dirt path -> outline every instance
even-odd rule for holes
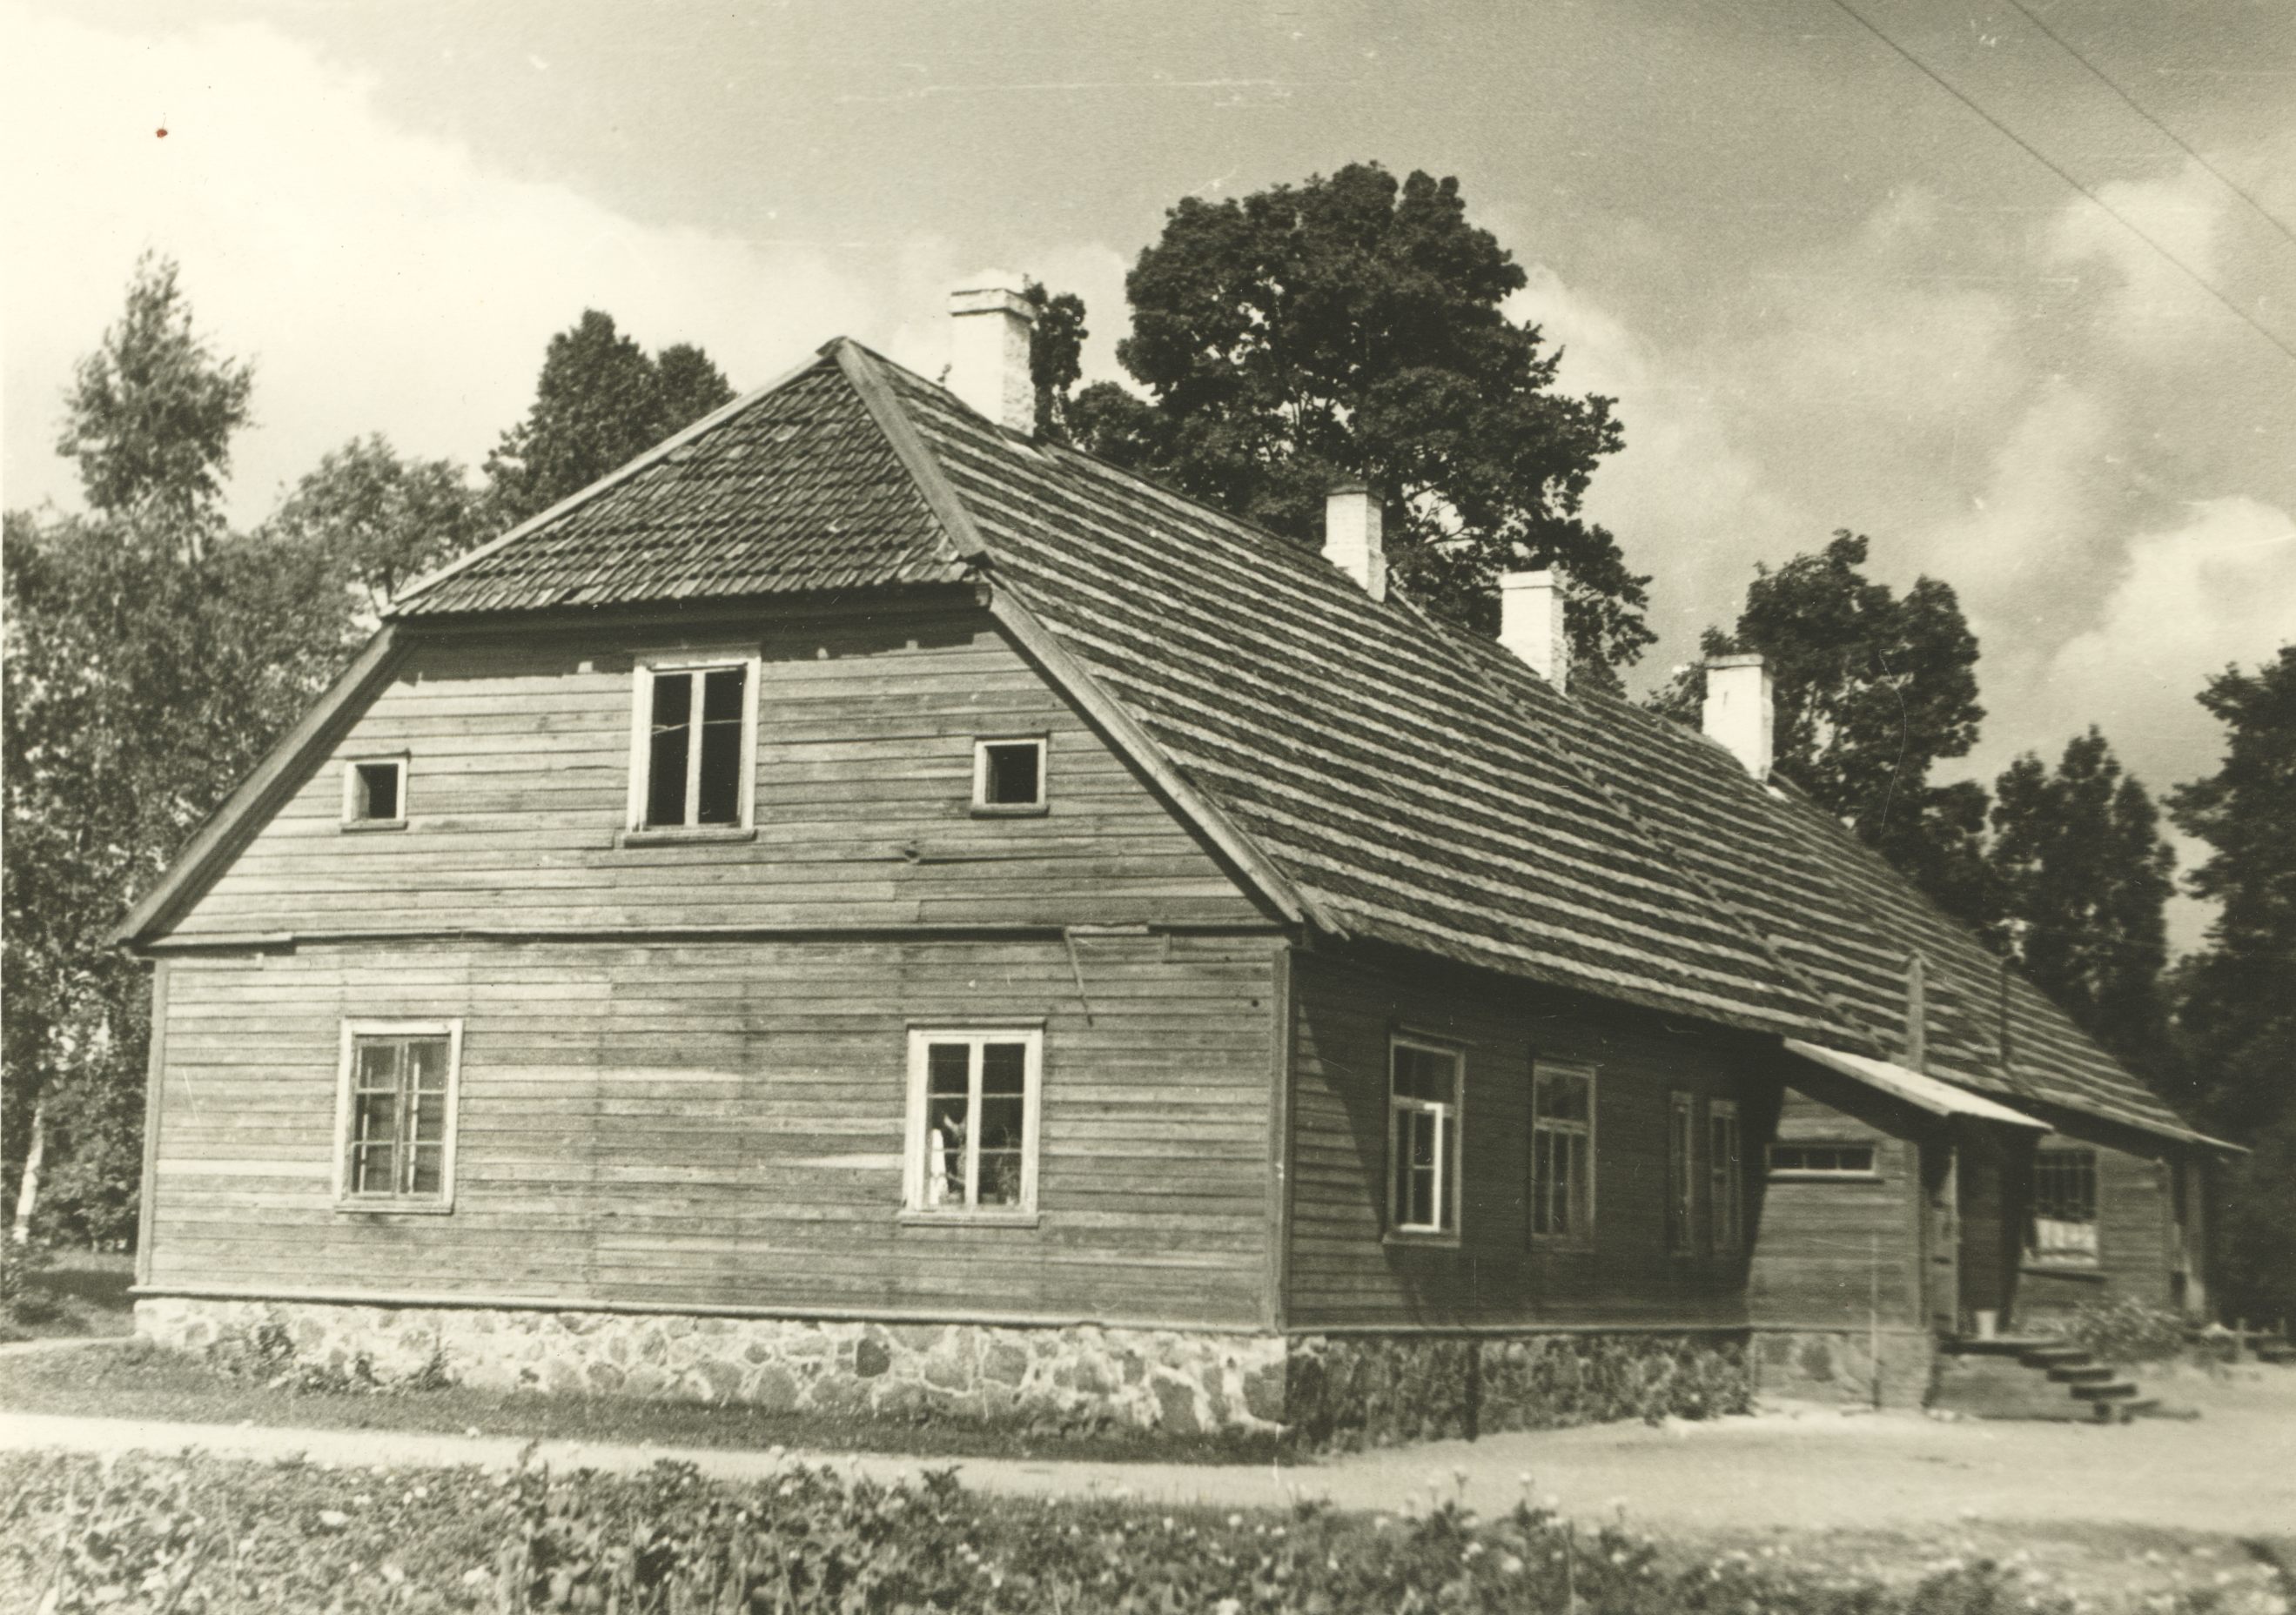
[[[2229,1383],[2183,1379],[2163,1389],[2202,1417],[2115,1426],[1939,1422],[1915,1415],[1850,1415],[1814,1410],[1656,1428],[1615,1425],[1425,1446],[1284,1468],[1004,1459],[951,1460],[969,1485],[1002,1492],[1066,1496],[1122,1491],[1144,1500],[1225,1507],[1283,1506],[1300,1496],[1323,1496],[1341,1508],[1395,1512],[1431,1488],[1488,1511],[1511,1505],[1525,1485],[1584,1519],[1624,1513],[1644,1526],[1706,1533],[1793,1529],[1908,1529],[1966,1522],[2113,1525],[2235,1535],[2296,1533],[2296,1373],[2255,1370]],[[208,1452],[272,1462],[295,1455],[333,1464],[510,1465],[526,1447],[517,1438],[214,1425],[0,1414],[0,1447]],[[670,1457],[725,1479],[756,1478],[797,1458],[890,1480],[935,1463],[897,1455],[767,1453],[557,1441],[540,1444],[536,1455],[556,1467],[629,1472]]]

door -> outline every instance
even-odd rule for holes
[[[1950,1138],[1936,1137],[1922,1141],[1920,1157],[1923,1193],[1921,1204],[1925,1313],[1930,1327],[1939,1335],[1956,1335],[1960,1327],[1960,1223],[1957,1152]]]

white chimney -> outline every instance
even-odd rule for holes
[[[1024,297],[1010,287],[1016,277],[992,272],[979,276],[977,285],[955,291],[951,297],[951,365],[948,385],[957,397],[994,422],[1017,432],[1032,435],[1035,426],[1035,389],[1030,376],[1029,332],[1036,313]]]
[[[1772,678],[1759,652],[1714,656],[1706,660],[1706,687],[1702,726],[1706,735],[1728,748],[1757,779],[1767,779],[1773,763],[1774,695]]]
[[[1501,603],[1500,644],[1559,690],[1567,688],[1570,657],[1564,621],[1564,575],[1556,570],[1504,573],[1500,578]]]
[[[1348,480],[1332,487],[1327,496],[1324,555],[1362,586],[1374,599],[1383,601],[1387,595],[1386,563],[1382,534],[1382,508],[1379,499],[1362,481]]]

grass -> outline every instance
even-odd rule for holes
[[[0,1342],[28,1340],[122,1336],[133,1332],[133,1258],[131,1255],[66,1250],[51,1254],[33,1279],[35,1293],[16,1303],[0,1321]]]
[[[0,1358],[0,1405],[21,1412],[208,1423],[490,1435],[614,1445],[895,1453],[922,1457],[1058,1458],[1215,1463],[1266,1463],[1276,1454],[1272,1438],[994,1426],[941,1419],[918,1422],[810,1412],[784,1413],[737,1405],[451,1387],[425,1390],[305,1390],[271,1385],[204,1360],[137,1342],[83,1351],[55,1351]]]

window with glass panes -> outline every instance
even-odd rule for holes
[[[1034,1210],[1041,1037],[1035,1032],[917,1032],[912,1037],[912,1114],[910,1210],[929,1213],[1024,1214]]]
[[[1459,1124],[1462,1060],[1456,1050],[1397,1037],[1390,1047],[1390,1226],[1394,1234],[1447,1235],[1457,1231]]]
[[[644,778],[638,829],[741,827],[746,819],[745,760],[749,755],[750,667],[744,662],[726,666],[644,668],[639,693],[646,716],[644,758]]]
[[[452,1025],[425,1025],[417,1029],[354,1026],[348,1037],[348,1066],[343,1121],[342,1192],[346,1201],[391,1203],[444,1203],[451,1192],[456,1038]]]
[[[1559,1243],[1582,1243],[1591,1241],[1595,1211],[1595,1072],[1587,1068],[1540,1062],[1534,1067],[1531,1180],[1531,1234],[1535,1239]]]
[[[2091,1266],[2099,1261],[2096,1157],[2094,1150],[2049,1147],[2037,1152],[2032,1170],[2032,1217],[2027,1259],[2047,1265]]]

